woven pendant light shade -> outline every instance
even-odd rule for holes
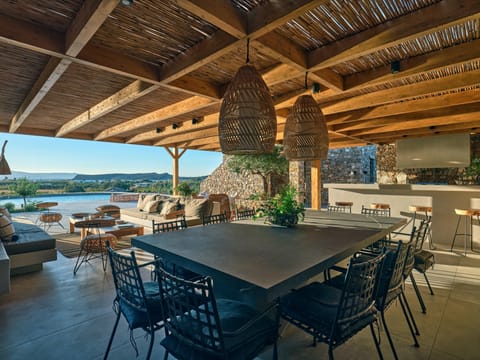
[[[218,125],[220,145],[223,153],[231,155],[260,154],[273,152],[276,137],[277,127],[276,116],[273,101],[267,86],[258,72],[252,65],[246,64],[239,69],[226,91],[220,109],[219,125]]]
[[[0,174],[4,174],[6,175],[11,174],[11,171],[7,161],[4,154],[5,153],[5,149],[7,142],[7,140],[6,140],[3,145],[0,157]]]
[[[289,160],[299,160],[306,161],[323,159],[327,157],[329,145],[329,141],[328,132],[324,117],[319,106],[311,95],[303,95],[297,99],[291,111],[287,117],[284,132],[284,151],[285,157]]]

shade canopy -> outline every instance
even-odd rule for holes
[[[284,154],[288,160],[301,160],[306,161],[323,159],[327,157],[329,145],[329,140],[328,131],[324,117],[319,106],[311,95],[303,95],[298,98],[287,118],[284,131]]]
[[[261,154],[272,152],[275,144],[277,128],[276,116],[274,106],[269,89],[254,66],[247,64],[239,69],[226,91],[220,109],[218,129],[221,149],[223,153],[231,155]]]

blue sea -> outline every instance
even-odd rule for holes
[[[28,197],[26,202],[58,202],[59,204],[69,202],[95,201],[108,203],[110,200],[110,193],[78,193],[76,194],[57,194],[41,195],[33,197]],[[9,198],[0,198],[0,204],[11,203],[15,204],[15,207],[19,208],[23,206],[23,198],[15,197]]]

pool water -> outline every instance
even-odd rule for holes
[[[26,202],[57,202],[60,204],[65,203],[80,202],[91,201],[104,202],[108,203],[110,200],[110,193],[79,193],[77,194],[64,194],[40,195],[33,197],[28,197]],[[11,203],[15,204],[15,207],[19,208],[23,206],[23,198],[17,197],[13,197],[11,198],[6,198],[0,199],[0,204]]]

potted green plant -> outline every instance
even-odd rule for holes
[[[195,192],[191,188],[189,184],[185,182],[183,182],[181,183],[175,187],[176,192],[182,196],[187,197],[192,196],[193,192]]]
[[[290,227],[298,223],[299,220],[303,220],[305,212],[304,204],[297,202],[296,198],[297,190],[292,186],[287,186],[280,191],[281,192],[272,198],[268,199],[257,212],[254,218],[265,217],[267,222],[272,224]]]

